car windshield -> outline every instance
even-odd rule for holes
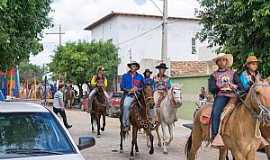
[[[0,159],[32,156],[55,155],[59,155],[63,154],[74,153],[75,151],[71,143],[66,134],[61,126],[51,114],[45,112],[43,113],[0,113]]]

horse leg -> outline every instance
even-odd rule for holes
[[[138,130],[137,128],[135,135],[136,136],[135,145],[135,150],[137,154],[139,151],[137,140]]]
[[[123,143],[124,137],[125,135],[124,136],[125,132],[124,134],[122,122],[121,119],[122,119],[120,115],[120,153],[123,153]]]
[[[161,147],[161,140],[159,130],[159,126],[157,126],[156,131],[157,136],[158,140],[158,146]]]
[[[267,156],[268,160],[270,160],[270,146],[268,144],[265,148],[265,152]]]
[[[136,134],[135,136],[136,132],[137,134],[136,129],[133,125],[132,130],[132,142],[130,156],[130,160],[133,160],[134,158],[134,147],[136,143],[135,140],[136,142]]]
[[[198,149],[200,148],[203,140],[202,133],[203,135],[202,131],[203,132],[200,127],[198,123],[197,126],[195,122],[194,128],[192,130],[190,137],[189,137],[187,142],[185,146],[185,152],[187,159],[188,160],[195,160]]]
[[[106,116],[104,112],[102,115],[103,119],[103,128],[102,126],[101,131],[105,131],[106,120]]]
[[[164,126],[165,127],[166,126],[162,121],[161,125],[163,136],[162,142],[163,141],[162,143],[163,147],[163,152],[164,154],[168,154],[167,147],[166,138],[166,134]]]
[[[94,126],[94,122],[95,116],[93,113],[90,113],[91,122],[92,128],[92,132],[95,132]]]
[[[219,151],[219,160],[225,160],[229,159],[228,156],[228,149],[226,148],[220,148]]]
[[[97,115],[96,117],[97,125],[97,134],[98,138],[99,138],[101,134],[100,133],[100,125],[101,115]]]
[[[149,153],[151,156],[154,152],[154,143],[153,145],[154,141],[154,137],[151,132],[150,130],[149,133],[148,133],[151,145]]]
[[[168,142],[167,141],[167,145],[170,145],[171,141],[172,143],[173,137],[173,130],[171,129],[173,129],[172,125],[168,125],[169,135],[170,133],[170,138]]]

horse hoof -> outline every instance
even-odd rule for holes
[[[130,156],[130,160],[134,160],[135,159],[134,156]]]
[[[151,156],[154,152],[154,150],[150,150],[149,153]]]
[[[101,135],[97,135],[97,138],[101,138]]]
[[[161,147],[161,143],[158,143],[158,147]]]
[[[163,151],[163,154],[167,155],[168,153],[168,151]]]
[[[105,131],[105,129],[103,128],[101,128],[101,131]]]
[[[119,153],[124,153],[124,151],[122,150],[120,150]]]

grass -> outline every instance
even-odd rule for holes
[[[192,120],[193,118],[193,112],[195,107],[195,103],[190,101],[184,101],[182,106],[180,106],[182,107],[178,109],[177,116],[178,118],[188,120]]]

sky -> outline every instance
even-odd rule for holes
[[[157,7],[151,2],[154,1],[161,9],[163,4],[162,0],[54,0],[54,1],[51,5],[54,11],[50,13],[50,16],[53,20],[54,27],[49,29],[44,30],[44,36],[42,42],[44,50],[36,56],[30,56],[30,62],[34,64],[40,65],[49,63],[51,60],[50,56],[54,55],[54,51],[58,44],[58,35],[47,34],[45,33],[58,32],[58,27],[61,23],[62,28],[62,32],[66,33],[62,37],[62,43],[81,40],[91,41],[91,32],[83,30],[85,27],[113,11],[116,12],[134,13],[145,14],[161,15],[161,14]],[[185,17],[187,18],[194,17],[195,8],[199,8],[198,0],[168,0],[169,6],[169,16],[180,17]]]

